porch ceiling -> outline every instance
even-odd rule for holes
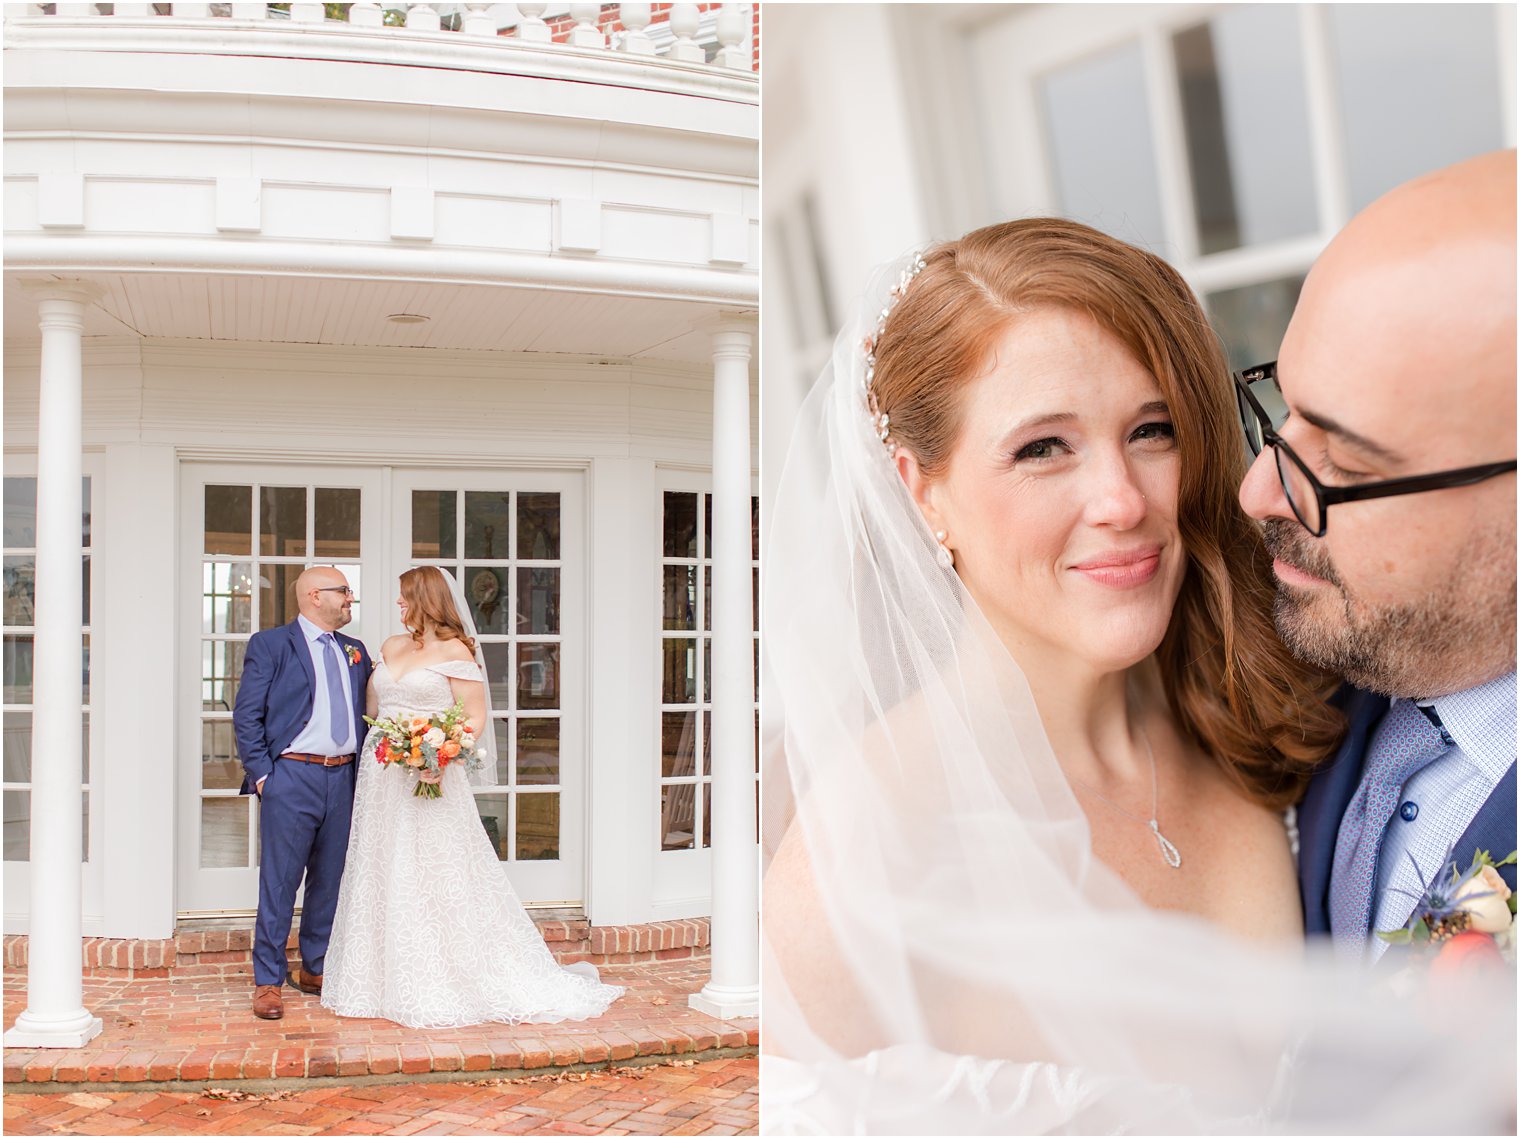
[[[84,335],[316,344],[363,347],[401,347],[555,353],[699,363],[711,361],[710,338],[695,326],[716,309],[694,302],[520,288],[417,282],[362,281],[297,277],[90,273],[89,278],[107,291],[86,313]],[[3,286],[5,339],[22,343],[39,340],[35,302],[20,288],[16,274],[7,273]],[[386,317],[399,313],[429,316],[425,323],[397,324]]]

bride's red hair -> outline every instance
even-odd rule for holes
[[[450,586],[441,570],[433,566],[421,566],[405,571],[400,578],[400,592],[407,605],[405,624],[414,642],[421,646],[425,631],[431,627],[439,640],[459,639],[474,654],[476,650],[475,641],[466,635]]]

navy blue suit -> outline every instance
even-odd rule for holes
[[[1299,811],[1300,845],[1299,874],[1307,935],[1330,934],[1330,886],[1337,837],[1342,818],[1360,783],[1368,744],[1390,704],[1387,698],[1345,684],[1332,701],[1346,714],[1350,726],[1333,760],[1313,777]],[[1516,848],[1516,769],[1513,764],[1452,848],[1467,860],[1475,849],[1486,849],[1500,859]],[[1500,870],[1512,891],[1517,883],[1514,864]]]
[[[245,777],[241,794],[254,794],[259,779],[265,778],[260,815],[261,849],[259,903],[254,942],[254,972],[256,985],[283,984],[287,973],[285,948],[291,925],[296,894],[305,877],[305,892],[300,933],[301,959],[308,972],[321,975],[348,846],[357,761],[336,768],[280,758],[311,719],[317,680],[307,641],[297,620],[285,626],[257,633],[249,640],[232,720]],[[373,665],[362,641],[335,633],[344,657],[353,699],[356,749],[362,746],[366,730],[363,720],[367,685]],[[349,649],[357,651],[358,663],[351,663]]]

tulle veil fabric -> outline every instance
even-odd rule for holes
[[[1316,946],[1267,948],[1235,939],[1196,917],[1148,909],[1091,851],[1088,824],[1047,742],[1026,680],[952,571],[936,562],[936,542],[905,489],[866,409],[863,341],[873,330],[911,255],[880,270],[800,412],[773,504],[764,564],[762,715],[765,884],[763,932],[763,1128],[770,1133],[1164,1133],[1514,1131],[1514,973],[1492,981],[1458,1009],[1389,993],[1390,972],[1351,973]]]

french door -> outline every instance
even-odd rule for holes
[[[402,632],[395,603],[399,573],[415,565],[434,564],[462,576],[493,687],[494,786],[475,789],[482,823],[521,898],[528,904],[575,905],[584,898],[584,613],[582,485],[578,475],[555,472],[422,471],[374,467],[186,463],[182,469],[181,683],[178,719],[178,910],[182,915],[239,914],[256,909],[259,856],[258,800],[238,794],[243,776],[231,722],[248,639],[295,619],[294,580],[308,564],[336,564],[357,593],[347,633],[364,641],[376,656],[385,637]]]

